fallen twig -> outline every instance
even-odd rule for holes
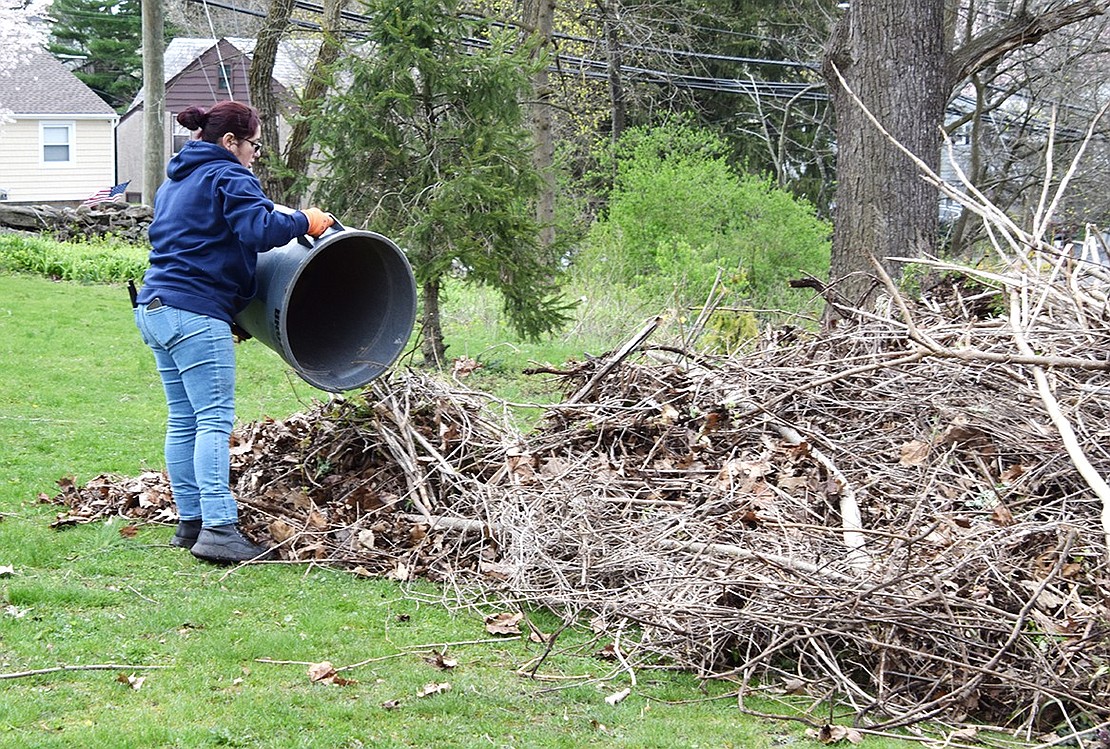
[[[123,664],[110,664],[67,665],[0,674],[0,680],[14,679],[60,672],[95,671],[138,671],[157,670],[169,668],[169,666]]]

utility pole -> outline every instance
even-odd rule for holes
[[[165,131],[164,118],[165,96],[164,59],[164,11],[161,0],[142,0],[142,46],[144,107],[143,168],[143,204],[153,206],[155,192],[163,181],[165,172]]]

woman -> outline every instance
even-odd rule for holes
[[[168,164],[166,181],[156,193],[154,219],[148,231],[152,249],[142,288],[136,298],[136,322],[146,344],[152,349],[169,405],[164,457],[180,519],[171,544],[190,549],[195,557],[217,563],[232,563],[267,557],[269,550],[246,539],[238,529],[238,509],[229,484],[229,440],[234,420],[235,367],[233,318],[256,294],[255,274],[257,254],[306,234],[319,237],[334,221],[316,207],[291,213],[278,212],[249,168],[261,150],[259,117],[253,107],[227,100],[208,109],[193,106],[177,115],[178,122],[196,134]]]

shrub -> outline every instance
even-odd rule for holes
[[[579,274],[637,287],[659,298],[674,297],[682,305],[703,302],[718,278],[732,297],[754,306],[793,309],[809,296],[788,288],[787,280],[807,274],[824,277],[828,271],[831,226],[817,217],[813,207],[757,176],[737,174],[725,159],[726,145],[713,134],[678,122],[655,127],[631,129],[601,161],[613,176],[605,213],[591,226],[583,252],[575,259]]]
[[[105,238],[79,242],[58,242],[41,237],[17,234],[0,234],[0,269],[10,272],[26,272],[62,280],[97,283],[121,283],[131,279],[140,280],[147,266],[148,247],[132,244],[109,238]]]

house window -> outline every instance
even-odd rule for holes
[[[192,138],[193,133],[175,121],[174,120],[172,132],[172,154],[175,155],[182,149],[186,142]]]
[[[43,122],[40,131],[42,147],[42,159],[44,163],[53,164],[71,164],[74,160],[73,148],[74,142],[74,125],[71,123]]]
[[[232,68],[228,65],[224,64],[219,64],[219,71],[218,90],[224,92],[229,91],[231,76],[233,72]]]

